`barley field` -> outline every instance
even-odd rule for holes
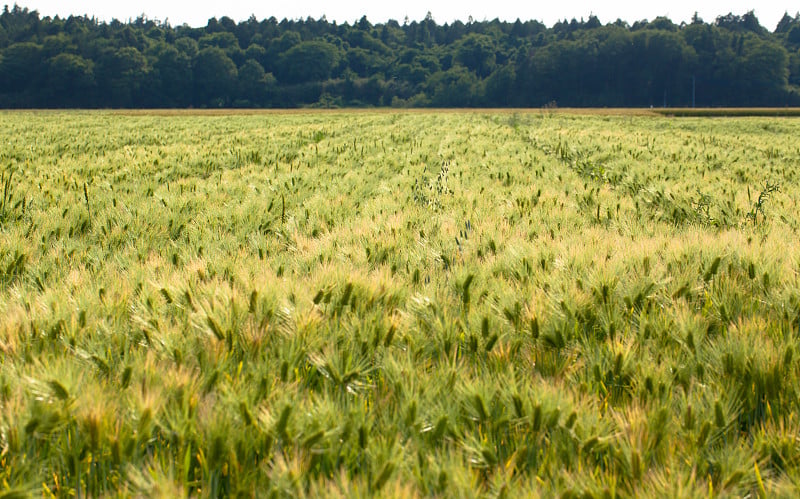
[[[72,112],[0,112],[0,497],[221,497],[425,497],[651,497],[797,496],[800,483],[800,221],[800,121],[788,117],[678,118],[632,113],[342,111],[232,114]]]

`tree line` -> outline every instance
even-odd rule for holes
[[[601,23],[597,17],[559,22],[550,27],[536,21],[491,21],[438,24],[429,13],[424,20],[372,24],[365,16],[352,24],[310,19],[250,19],[237,23],[227,17],[210,19],[205,27],[175,26],[142,16],[129,22],[102,22],[87,16],[41,17],[38,12],[15,6],[0,13],[0,108],[129,108],[354,106],[441,107],[494,107],[589,106],[593,107],[774,106],[800,105],[800,14],[784,16],[773,32],[763,27],[753,13],[720,16],[708,23],[696,16],[688,23],[676,24],[663,16],[651,21]]]

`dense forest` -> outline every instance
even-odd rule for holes
[[[99,108],[363,106],[435,107],[648,106],[775,106],[800,105],[800,15],[785,15],[772,33],[762,26],[752,12],[741,15],[728,14],[708,23],[695,16],[690,23],[677,24],[666,18],[628,23],[620,20],[603,25],[597,17],[559,22],[550,28],[536,21],[491,21],[439,24],[429,14],[423,21],[372,23],[365,17],[352,24],[310,19],[303,20],[251,19],[238,23],[227,17],[210,19],[205,27],[175,26],[143,17],[127,22],[102,22],[86,16],[41,17],[37,11],[6,6],[0,16],[0,108],[53,108],[76,107]]]

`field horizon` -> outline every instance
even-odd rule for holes
[[[538,114],[555,115],[559,114],[584,116],[641,116],[674,118],[691,117],[695,118],[708,117],[738,118],[753,117],[791,118],[800,116],[800,107],[640,107],[556,107],[534,108],[485,108],[481,107],[465,108],[461,107],[427,108],[365,107],[335,107],[331,108],[299,107],[295,108],[182,108],[164,109],[160,108],[140,109],[86,109],[82,108],[66,109],[53,109],[41,108],[0,110],[3,113],[50,113],[54,114],[67,113],[108,113],[121,116],[248,116],[294,114],[312,114],[363,113],[367,114],[384,113],[409,114],[450,113],[507,114]]]

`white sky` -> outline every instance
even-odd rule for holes
[[[15,0],[20,6],[39,11],[42,16],[62,16],[87,14],[106,21],[116,18],[123,21],[145,14],[149,19],[168,20],[174,27],[185,23],[194,26],[205,26],[209,18],[227,16],[238,22],[247,19],[252,13],[259,20],[273,16],[280,20],[284,18],[294,19],[311,17],[317,19],[325,15],[329,21],[353,23],[365,14],[373,24],[393,19],[401,23],[407,15],[410,20],[422,20],[429,10],[438,24],[460,19],[465,22],[471,15],[476,21],[498,19],[511,21],[535,19],[550,26],[559,20],[586,17],[593,13],[604,24],[620,18],[631,23],[637,20],[667,16],[675,22],[689,21],[695,11],[707,22],[730,12],[739,15],[753,9],[761,24],[772,32],[785,11],[793,16],[800,8],[796,1],[776,0],[711,0],[703,2],[684,0],[674,0],[670,2],[641,2],[614,0],[600,3],[586,0],[565,0],[536,3],[523,0],[505,0],[483,1],[467,0],[453,1],[411,0],[388,2],[362,3],[344,0],[334,1],[312,0],[265,1],[245,0],[210,1],[206,0],[140,0],[133,2],[110,0]],[[0,1],[13,5],[14,0]]]

